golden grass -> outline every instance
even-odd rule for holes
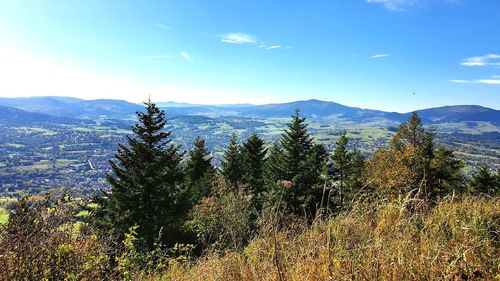
[[[401,214],[399,205],[391,204],[370,209],[353,211],[322,222],[316,222],[306,231],[299,233],[283,230],[277,234],[278,250],[275,251],[273,236],[257,237],[242,251],[235,251],[224,254],[208,254],[192,264],[173,264],[161,277],[157,276],[149,279],[177,280],[279,280],[275,258],[277,251],[282,271],[282,280],[464,280],[499,280],[500,252],[500,199],[467,198],[453,201],[444,201],[427,213],[408,216]]]

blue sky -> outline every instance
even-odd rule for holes
[[[500,109],[500,0],[322,0],[246,1],[242,0],[112,1],[91,0],[55,1],[0,1],[0,96],[64,95],[85,98],[113,98],[139,102],[151,95],[153,100],[199,103],[255,103],[282,102],[315,98],[360,107],[403,112],[422,108],[455,104],[477,104]]]

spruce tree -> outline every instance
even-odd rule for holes
[[[299,114],[300,111],[297,109],[292,117],[292,121],[288,124],[284,134],[282,135],[281,144],[285,153],[284,169],[286,178],[289,180],[293,179],[296,175],[300,174],[302,169],[302,164],[307,157],[313,145],[313,140],[307,131],[307,125],[305,122],[305,118],[301,118]]]
[[[319,185],[326,155],[326,150],[323,145],[317,144],[313,144],[313,140],[307,130],[307,125],[304,118],[300,117],[298,108],[292,117],[292,121],[288,125],[281,139],[281,145],[283,148],[283,170],[284,180],[290,181],[294,186],[285,193],[284,199],[290,209],[295,212],[301,214],[305,212],[312,217],[315,213],[315,205],[319,203],[321,197],[322,189]]]
[[[364,163],[364,157],[358,150],[350,151],[348,148],[348,142],[349,140],[346,133],[343,133],[337,142],[329,163],[328,168],[329,175],[334,182],[336,183],[335,192],[337,204],[336,206],[339,211],[350,203],[355,195],[362,186],[362,174]]]
[[[215,176],[215,169],[212,163],[212,158],[205,145],[205,140],[199,137],[195,138],[193,149],[189,151],[189,157],[186,161],[184,170],[186,178],[186,187],[192,204],[196,204],[200,199],[209,194],[211,182]]]
[[[499,196],[500,192],[499,172],[495,173],[490,171],[487,166],[481,165],[479,168],[472,176],[470,183],[471,192],[474,194],[486,194],[494,196]]]
[[[265,166],[267,150],[264,145],[264,140],[258,137],[256,133],[253,133],[242,146],[243,172],[243,183],[247,184],[252,192],[257,195],[264,191],[264,177],[263,170]]]
[[[271,186],[282,180],[286,178],[284,174],[284,155],[283,150],[279,142],[275,142],[269,150],[264,173],[265,173],[265,178],[266,186]]]
[[[350,174],[351,164],[351,153],[349,153],[347,148],[348,138],[344,132],[336,143],[336,146],[331,157],[331,161],[329,166],[329,174],[334,181],[338,183],[338,187],[336,189],[336,193],[338,194],[339,202],[340,206],[343,206],[344,202],[345,193],[348,193],[347,179]]]
[[[230,142],[224,154],[223,159],[221,165],[222,169],[222,173],[229,182],[234,186],[238,186],[237,183],[242,181],[243,170],[242,163],[241,148],[237,142],[237,137],[234,132],[231,137]]]
[[[119,144],[115,160],[110,160],[112,173],[107,175],[107,180],[112,188],[108,191],[103,191],[103,195],[96,198],[100,207],[97,213],[99,224],[121,239],[131,226],[138,225],[139,249],[150,250],[152,249],[161,229],[168,234],[161,236],[166,239],[173,237],[178,215],[177,202],[176,198],[180,190],[180,184],[183,178],[180,163],[182,158],[178,146],[171,144],[171,131],[165,131],[166,120],[165,115],[153,102],[149,101],[145,103],[146,111],[137,113],[138,123],[132,128],[133,136],[127,136],[127,145]]]

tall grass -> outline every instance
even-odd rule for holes
[[[381,206],[365,206],[329,219],[316,222],[305,231],[281,229],[277,234],[277,248],[272,235],[262,235],[252,240],[243,251],[233,251],[222,254],[207,254],[194,263],[174,263],[160,276],[151,277],[151,279],[184,280],[279,280],[274,257],[278,251],[284,280],[471,280],[482,279],[486,280],[499,279],[500,253],[500,200],[474,197],[466,197],[461,199],[449,199],[443,201],[426,213],[407,215],[398,204],[394,203]]]

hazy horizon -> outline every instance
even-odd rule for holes
[[[297,102],[303,102],[315,100],[317,101],[339,103],[333,100],[326,100],[311,98],[307,99],[291,100],[282,102],[260,103],[193,103],[180,101],[164,100],[156,100],[150,99],[155,103],[170,103],[182,105],[183,104],[189,106],[257,106],[261,105],[282,104]],[[404,113],[408,113],[421,110],[433,108],[437,108],[451,106],[479,106],[496,110],[500,110],[499,108],[492,107],[483,105],[473,104],[448,104],[422,108],[417,108],[411,109],[407,111],[403,111],[395,109],[393,110],[384,110],[375,108],[365,107],[360,107],[347,104],[340,104],[349,107],[355,107],[363,109],[375,110],[379,110],[389,112]],[[72,98],[84,100],[88,101],[97,100],[108,100],[125,101],[130,103],[142,105],[148,100],[147,98],[142,101],[138,102],[130,101],[123,99],[118,99],[98,98],[94,99],[66,96],[26,96],[8,97],[4,97],[0,96],[0,98],[26,99],[33,98]]]
[[[500,109],[500,30],[492,27],[500,25],[500,2],[492,0],[478,2],[470,0],[360,0],[340,2],[321,1],[295,2],[284,1],[248,2],[220,1],[208,4],[202,1],[153,1],[148,3],[115,1],[36,1],[23,0],[0,2],[0,97],[65,96],[87,99],[120,99],[138,103],[151,96],[152,100],[199,104],[263,104],[315,99],[334,102],[349,106],[387,111],[406,112],[419,109],[452,105],[477,105]]]

